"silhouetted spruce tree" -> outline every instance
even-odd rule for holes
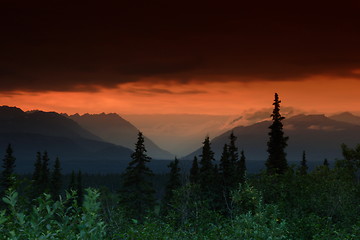
[[[307,173],[308,168],[307,164],[306,155],[305,151],[303,151],[301,164],[299,170],[299,174],[302,175],[306,175]]]
[[[32,178],[33,181],[38,182],[41,177],[42,164],[42,160],[41,153],[39,152],[37,152],[36,160],[34,166],[34,170]]]
[[[228,145],[226,144],[225,143],[223,149],[222,154],[220,159],[219,168],[219,173],[221,181],[223,188],[228,190],[233,184],[233,180],[232,175],[234,172],[234,167],[230,162],[230,158]]]
[[[50,188],[52,197],[54,200],[58,200],[59,198],[60,193],[62,184],[62,180],[61,167],[59,158],[56,158],[53,170],[51,176],[51,186]]]
[[[209,190],[212,186],[215,176],[214,168],[213,164],[214,158],[214,153],[211,149],[211,145],[208,135],[203,142],[202,154],[200,155],[201,159],[200,160],[199,179],[199,183],[201,188],[205,190]]]
[[[68,187],[68,191],[76,191],[77,187],[76,182],[76,176],[74,171],[71,172],[70,181]]]
[[[3,170],[1,176],[1,196],[9,189],[15,187],[15,183],[16,181],[14,173],[15,165],[15,158],[13,155],[13,151],[10,143],[6,149],[6,153],[3,159],[3,165],[2,163]]]
[[[238,179],[238,183],[245,183],[246,179],[246,169],[247,171],[246,164],[246,158],[243,150],[242,149],[240,156],[240,158],[237,163],[237,169]]]
[[[232,185],[231,186],[232,188],[237,187],[239,179],[239,174],[238,170],[239,170],[237,167],[239,158],[238,149],[236,145],[236,142],[237,138],[234,134],[232,131],[229,137],[230,141],[228,151],[229,151],[229,155],[230,165],[231,172],[229,172],[230,176],[229,177],[231,180]]]
[[[174,158],[176,159],[167,166],[171,169],[170,170],[169,179],[166,186],[165,193],[163,200],[162,207],[162,215],[166,215],[169,209],[169,205],[174,195],[174,191],[180,187],[181,187],[180,170],[179,166],[179,162],[177,158]]]
[[[213,179],[211,179],[211,182],[205,191],[205,197],[207,197],[209,201],[210,205],[210,206],[213,210],[222,211],[226,208],[227,204],[231,201],[226,201],[224,200],[229,200],[230,193],[230,189],[224,189],[221,183],[222,179],[221,178],[219,167],[217,164],[214,164],[213,169]]]
[[[77,176],[76,186],[77,198],[77,202],[79,206],[82,206],[84,197],[84,193],[82,181],[82,174],[81,170],[79,170]]]
[[[270,138],[267,144],[269,149],[267,150],[269,154],[268,158],[266,162],[267,172],[269,174],[283,174],[288,168],[286,157],[285,149],[287,144],[288,137],[284,137],[283,126],[282,122],[285,118],[281,116],[280,111],[280,105],[281,101],[280,101],[277,93],[275,93],[274,108],[273,112],[271,116],[273,122],[269,128],[271,129],[269,133]]]
[[[42,156],[40,152],[37,152],[36,159],[34,166],[34,171],[32,177],[32,191],[31,195],[32,199],[34,199],[40,196],[40,194],[42,194],[41,180],[42,174]]]
[[[153,177],[153,173],[146,165],[151,159],[146,153],[143,134],[140,131],[138,134],[138,139],[136,144],[134,153],[131,156],[132,160],[129,164],[123,176],[123,186],[121,190],[121,194],[119,203],[122,207],[126,207],[128,216],[142,221],[143,217],[148,211],[152,211],[154,207],[155,202],[154,195],[155,191],[149,177]]]
[[[190,170],[190,178],[189,176],[190,183],[191,183],[195,184],[198,183],[199,177],[199,171],[198,160],[196,156],[195,155],[192,163],[192,166]]]
[[[45,151],[43,154],[42,159],[41,170],[40,179],[39,184],[40,182],[40,193],[48,193],[49,191],[50,175],[49,162],[50,160],[48,156],[48,153]]]
[[[329,163],[327,159],[328,158],[325,158],[323,164],[325,167],[329,168]]]

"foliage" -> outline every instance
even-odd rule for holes
[[[211,145],[209,137],[207,136],[204,141],[203,144],[201,157],[200,161],[199,178],[199,183],[201,188],[205,191],[210,191],[211,185],[212,187],[212,182],[214,179],[214,170],[213,161],[215,161],[214,157],[214,153],[211,149]]]
[[[192,163],[192,166],[190,170],[190,174],[189,179],[191,183],[196,184],[198,183],[199,179],[199,171],[198,160],[196,156],[195,155]]]
[[[62,185],[62,180],[61,167],[59,158],[56,158],[53,170],[51,174],[51,185],[50,189],[51,193],[53,199],[56,200],[59,198]]]
[[[16,158],[13,155],[13,151],[11,145],[9,144],[6,150],[6,154],[3,159],[3,163],[2,165],[3,169],[0,180],[1,180],[1,184],[0,188],[1,188],[0,196],[2,196],[4,192],[14,187],[15,185],[15,178],[14,171]]]
[[[243,149],[240,154],[240,159],[238,161],[236,166],[238,178],[238,183],[242,183],[241,184],[245,183],[246,179],[246,159]]]
[[[45,151],[43,154],[42,159],[41,172],[39,182],[40,182],[40,186],[39,186],[41,190],[39,191],[42,193],[46,192],[47,194],[49,191],[50,175],[49,162],[50,160],[48,156],[48,153]]]
[[[180,168],[178,167],[179,163],[179,161],[176,157],[175,160],[168,165],[170,169],[169,179],[166,186],[165,191],[165,195],[162,202],[162,215],[166,215],[170,206],[169,206],[172,199],[174,195],[174,191],[180,187],[181,187],[180,172]]]
[[[302,159],[299,170],[299,174],[302,175],[306,175],[307,173],[308,168],[307,163],[306,154],[304,150],[303,152]]]
[[[2,211],[0,214],[0,239],[25,240],[54,239],[74,240],[77,239],[106,239],[105,225],[99,216],[100,205],[98,201],[99,193],[95,190],[91,189],[87,189],[87,194],[85,195],[84,206],[81,208],[77,206],[73,193],[67,193],[64,201],[61,199],[57,201],[53,201],[50,195],[46,193],[39,197],[31,209],[22,209],[18,202],[18,193],[13,191],[9,192],[2,200],[9,206],[8,211]],[[67,208],[67,202],[72,204]]]
[[[81,206],[83,203],[84,199],[84,195],[82,181],[82,172],[79,170],[78,172],[76,184],[77,200],[79,206]]]

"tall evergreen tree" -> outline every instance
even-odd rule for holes
[[[230,161],[232,166],[235,166],[239,158],[238,149],[236,145],[236,142],[237,138],[232,131],[229,138],[230,140],[229,146],[228,148]]]
[[[45,151],[43,154],[42,159],[41,170],[40,179],[39,184],[40,182],[40,187],[41,193],[48,192],[49,192],[50,175],[49,162],[50,160],[48,156],[48,153]]]
[[[166,186],[165,193],[163,200],[162,207],[162,212],[165,216],[166,215],[169,208],[169,204],[173,198],[174,194],[174,191],[180,187],[181,187],[180,170],[179,166],[179,162],[177,158],[174,158],[176,159],[167,166],[171,169],[170,170],[169,179]]]
[[[40,177],[41,179],[42,163],[42,157],[40,152],[37,152],[36,160],[34,166],[34,171],[33,173],[32,180],[38,183],[39,183]]]
[[[211,186],[213,182],[215,176],[214,175],[214,170],[213,161],[215,161],[214,157],[214,153],[211,149],[211,145],[209,137],[207,136],[204,141],[203,143],[202,154],[200,155],[201,159],[200,161],[199,178],[199,183],[201,188],[204,189],[209,189]]]
[[[231,188],[236,188],[239,182],[239,178],[240,174],[238,166],[239,156],[239,151],[236,145],[236,142],[237,138],[234,134],[234,132],[231,132],[229,139],[230,139],[229,148],[230,168],[230,170],[229,175],[230,173],[229,179],[231,179]]]
[[[76,172],[72,171],[70,177],[70,181],[68,187],[68,191],[75,191],[77,190],[76,177],[75,173]]]
[[[246,169],[247,171],[246,164],[246,159],[243,149],[241,152],[240,158],[237,163],[237,168],[236,166],[238,177],[238,182],[240,183],[244,183],[246,180]]]
[[[77,202],[79,206],[82,206],[84,197],[84,193],[82,181],[82,174],[81,170],[79,170],[77,176],[76,188],[77,196]]]
[[[144,143],[144,139],[143,135],[140,131],[138,134],[138,139],[136,144],[134,153],[131,155],[132,161],[130,161],[128,166],[123,176],[123,186],[121,190],[120,202],[119,203],[123,206],[127,207],[129,217],[136,218],[141,221],[145,213],[149,211],[153,210],[155,202],[154,197],[155,191],[149,178],[153,176],[153,172],[145,165],[152,159],[145,153],[147,152]]]
[[[59,158],[56,158],[53,170],[51,176],[51,184],[50,191],[51,189],[51,194],[54,200],[58,200],[60,193],[62,184],[62,180],[61,167]]]
[[[194,184],[198,183],[199,177],[199,171],[198,160],[196,156],[195,155],[192,163],[192,166],[190,170],[190,182]]]
[[[3,169],[1,177],[1,193],[3,193],[7,190],[14,187],[15,185],[15,174],[14,176],[15,162],[16,160],[14,156],[13,155],[13,151],[11,145],[12,144],[9,144],[6,150],[6,153],[3,159],[3,163],[2,165]]]
[[[301,164],[299,170],[299,174],[301,175],[305,175],[307,174],[308,166],[307,167],[306,153],[307,152],[303,151]]]
[[[286,158],[285,147],[286,149],[288,137],[284,137],[283,126],[282,120],[286,119],[280,115],[280,105],[281,101],[280,101],[277,93],[275,93],[275,99],[273,104],[274,106],[273,112],[271,116],[273,121],[270,127],[269,137],[270,136],[268,143],[267,142],[269,155],[266,162],[267,172],[269,174],[283,174],[287,170],[288,166]]]
[[[224,189],[228,189],[232,186],[233,182],[232,183],[233,180],[232,175],[234,171],[234,165],[233,167],[230,161],[229,148],[227,144],[224,144],[223,150],[222,153],[220,160],[219,168],[219,172],[222,183]]]
[[[323,164],[325,167],[329,168],[329,163],[327,159],[328,158],[325,158]]]
[[[41,193],[42,195],[42,185],[41,181],[42,175],[42,157],[41,152],[37,152],[36,158],[34,166],[34,171],[32,177],[32,191],[31,195],[32,199],[34,199],[40,196]]]

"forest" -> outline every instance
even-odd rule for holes
[[[254,174],[247,174],[247,154],[236,147],[237,137],[231,133],[220,158],[215,160],[209,137],[204,138],[201,155],[194,157],[190,171],[185,173],[180,167],[179,160],[175,158],[168,166],[169,172],[164,175],[155,175],[147,164],[152,160],[147,154],[143,136],[140,131],[127,169],[122,173],[107,175],[91,175],[77,171],[65,176],[61,171],[61,160],[57,158],[52,163],[47,152],[37,153],[32,174],[24,175],[15,174],[16,156],[10,143],[2,162],[0,195],[2,200],[0,204],[0,239],[125,239],[292,239],[312,239],[316,240],[341,239],[360,239],[360,144],[353,148],[346,145],[341,145],[343,157],[330,166],[328,159],[311,171],[309,170],[305,150],[298,165],[289,165],[286,158],[287,137],[282,124],[284,118],[280,113],[280,98],[275,94],[272,123],[269,127],[267,147],[268,157],[264,163],[264,171]]]

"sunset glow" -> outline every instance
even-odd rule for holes
[[[233,81],[225,82],[193,82],[182,84],[173,82],[169,84],[161,83],[141,82],[121,84],[115,88],[109,89],[103,88],[96,92],[57,92],[53,91],[41,92],[23,92],[17,91],[0,95],[1,104],[12,106],[18,106],[26,110],[42,109],[40,110],[63,112],[71,114],[78,113],[88,113],[115,112],[121,114],[194,114],[228,115],[239,114],[246,111],[270,108],[274,92],[278,92],[283,102],[283,106],[292,107],[300,111],[308,112],[329,113],[344,111],[360,112],[360,105],[355,103],[360,102],[360,96],[357,91],[360,87],[360,81],[353,79],[346,79],[336,80],[324,77],[318,77],[314,79],[308,79],[301,81],[255,81],[246,83]]]
[[[344,111],[360,112],[358,89],[360,85],[359,3],[338,4],[326,3],[298,4],[294,7],[287,3],[273,2],[230,4],[193,2],[174,5],[170,1],[147,2],[117,1],[106,3],[89,2],[85,5],[62,1],[55,5],[47,1],[34,2],[24,1],[17,2],[5,1],[0,19],[2,30],[0,64],[0,104],[20,107],[26,110],[36,109],[70,113],[86,113],[115,112],[120,114],[201,114],[222,115],[237,114],[271,108],[274,93],[278,91],[283,105],[297,112],[330,113]]]

